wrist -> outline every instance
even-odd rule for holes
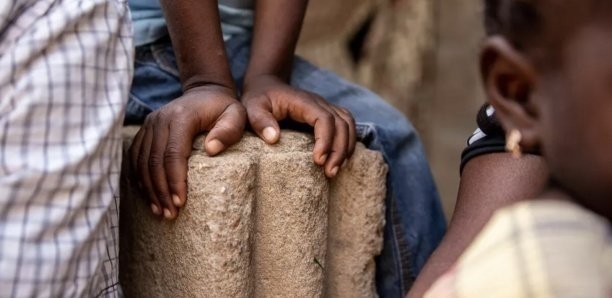
[[[243,83],[243,93],[245,93],[252,89],[256,89],[258,86],[270,84],[274,83],[275,84],[288,84],[288,80],[285,79],[280,76],[275,74],[263,73],[253,74],[245,76]]]
[[[237,94],[235,89],[227,86],[214,83],[200,83],[198,84],[194,84],[189,86],[189,88],[184,88],[184,94],[195,92],[200,92],[215,93],[219,94],[220,93],[226,96],[233,97],[231,98],[237,99]]]
[[[235,84],[232,79],[218,80],[212,80],[197,76],[192,77],[184,80],[182,84],[183,93],[187,93],[193,90],[205,90],[223,92],[229,94],[233,97],[236,97],[237,95]]]

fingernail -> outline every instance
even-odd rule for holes
[[[151,204],[151,208],[152,212],[156,215],[159,215],[160,213],[159,207],[157,205],[153,204]]]
[[[263,131],[263,133],[262,133],[265,140],[269,142],[273,142],[276,140],[277,134],[277,130],[272,127],[266,127]]]
[[[172,199],[174,204],[176,205],[174,206],[181,207],[182,205],[182,201],[178,195],[172,195]]]
[[[321,162],[322,164],[326,162],[328,156],[327,154],[323,154],[325,155],[321,156],[320,160],[320,164]]]
[[[334,178],[337,174],[339,170],[339,167],[338,166],[334,167],[331,171],[332,178],[333,176]]]
[[[170,210],[166,208],[165,210],[164,208],[164,216],[166,219],[170,219],[172,218],[172,214]]]
[[[212,155],[216,155],[218,153],[223,150],[224,146],[219,140],[215,139],[214,139],[210,141],[206,144],[206,146],[207,152]]]

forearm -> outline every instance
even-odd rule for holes
[[[181,80],[184,90],[199,86],[211,84],[235,89],[225,50],[221,29],[217,0],[161,0],[177,60]]]
[[[507,153],[481,155],[467,163],[463,171],[455,211],[447,233],[441,244],[430,258],[410,291],[409,297],[421,297],[438,277],[450,268],[486,224],[494,212],[498,209],[519,201],[535,197],[545,188],[548,177],[548,171],[541,157],[532,155],[528,155],[519,160],[514,159]]]
[[[263,75],[273,75],[287,81],[290,76],[295,49],[303,21],[308,2],[307,0],[294,0],[290,1],[280,0],[257,0],[255,4],[255,23],[251,54],[247,71],[245,77],[245,85],[253,77]]]

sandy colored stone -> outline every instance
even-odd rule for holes
[[[374,258],[382,248],[382,230],[384,219],[384,202],[386,167],[380,154],[366,149],[359,144],[354,156],[335,180],[326,179],[321,168],[314,165],[312,159],[313,138],[307,134],[283,130],[280,144],[270,146],[251,134],[246,135],[241,142],[217,157],[208,157],[202,150],[201,138],[194,142],[194,151],[189,162],[189,191],[187,204],[176,221],[171,223],[163,222],[153,217],[132,180],[125,161],[122,183],[120,241],[120,280],[127,297],[374,297]],[[128,148],[136,128],[125,128],[124,133],[124,150]]]
[[[162,222],[152,216],[147,205],[142,202],[141,195],[130,183],[123,183],[121,214],[121,279],[126,297],[207,297],[206,293],[215,293],[214,297],[251,297],[253,292],[250,261],[252,248],[250,239],[253,225],[252,214],[253,207],[256,163],[248,156],[221,156],[213,159],[196,153],[190,160],[188,180],[189,186],[189,198],[186,205],[175,222]]]
[[[376,291],[375,282],[373,277],[375,273],[375,261],[374,256],[378,255],[383,244],[384,213],[385,209],[384,200],[375,200],[371,198],[384,198],[386,190],[385,179],[387,172],[382,156],[377,152],[366,150],[358,143],[358,149],[339,176],[331,182],[328,221],[328,245],[326,278],[325,282],[326,290],[326,297],[376,297]]]
[[[258,281],[255,286],[257,297],[292,297],[321,297],[323,292],[322,286],[327,240],[328,185],[322,171],[312,161],[311,152],[294,152],[281,154],[265,155],[260,159],[259,166],[260,173],[256,209],[254,267],[254,275]]]

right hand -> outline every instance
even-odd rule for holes
[[[177,218],[179,208],[184,206],[187,196],[187,180],[188,160],[192,151],[192,144],[196,136],[203,132],[209,132],[204,142],[205,151],[212,156],[216,155],[240,140],[243,134],[247,117],[245,109],[237,99],[235,93],[232,89],[216,85],[208,85],[193,88],[188,90],[180,97],[148,115],[143,125],[135,137],[130,149],[129,155],[130,163],[137,177],[140,186],[148,197],[152,212],[169,220]]]

